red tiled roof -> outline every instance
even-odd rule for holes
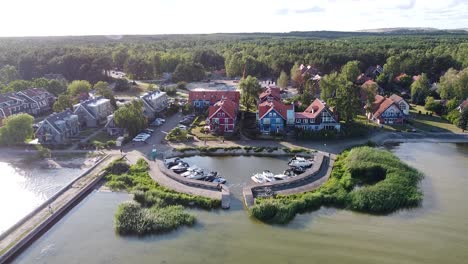
[[[211,104],[214,104],[224,98],[230,99],[231,100],[237,104],[239,103],[240,95],[239,91],[190,91],[189,94],[189,102],[192,102],[191,103],[195,100],[206,100],[210,101]]]
[[[211,119],[220,109],[230,117],[234,119],[235,117],[238,106],[236,103],[231,100],[227,99],[223,99],[225,100],[218,101],[215,105],[211,106],[209,106],[209,113],[208,118]]]
[[[468,99],[465,100],[461,103],[459,107],[463,110],[464,108],[468,107]]]
[[[380,95],[376,95],[375,100],[373,104],[373,113],[374,117],[378,117],[377,118],[388,109],[391,105],[395,104],[394,101],[389,98],[384,97]],[[396,108],[399,109],[399,107]]]
[[[283,103],[279,101],[274,100],[272,101],[266,101],[258,105],[259,113],[259,118],[261,119],[272,109],[276,111],[282,118],[286,120],[287,118],[287,110],[289,110],[293,109],[293,105],[286,105]]]
[[[391,99],[393,102],[398,103],[403,100],[404,100],[403,98],[395,94],[393,94],[388,98]]]
[[[401,79],[402,78],[408,76],[406,73],[402,73],[396,77],[395,78],[396,81],[400,81]]]
[[[304,112],[296,112],[295,115],[296,118],[316,118],[322,111],[326,106],[326,104],[322,101],[319,99],[315,99],[305,110]]]
[[[281,98],[280,93],[280,88],[276,87],[267,87],[260,95],[259,97],[262,101],[265,98],[269,96],[271,96],[279,100]]]

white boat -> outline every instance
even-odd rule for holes
[[[283,180],[288,179],[291,177],[284,174],[276,174],[278,175],[274,175],[274,179],[279,180]]]
[[[187,177],[196,172],[199,173],[203,173],[203,170],[200,168],[196,166],[192,166],[186,169],[188,170],[180,175],[184,177]]]
[[[226,179],[225,179],[221,177],[218,177],[216,178],[211,182],[215,183],[224,184],[226,183]]]
[[[191,174],[192,175],[187,176],[187,178],[192,179],[198,180],[202,179],[206,177],[203,172],[196,172],[196,171]]]
[[[267,170],[264,171],[256,174],[251,177],[252,180],[257,183],[264,183],[268,182],[275,181],[274,174]]]
[[[289,161],[288,165],[292,167],[308,167],[312,166],[312,160],[304,158],[305,157],[294,157]]]

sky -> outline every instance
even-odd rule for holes
[[[0,0],[0,36],[38,36],[155,34],[227,33],[238,32],[278,32],[323,30],[352,31],[366,29],[398,27],[431,27],[443,29],[468,28],[468,0],[266,0],[262,1],[248,0]]]

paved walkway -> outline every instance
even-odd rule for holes
[[[103,161],[93,169],[79,179],[60,195],[49,203],[50,204],[39,210],[16,228],[10,231],[0,242],[0,255],[3,255],[9,248],[18,243],[23,238],[27,237],[30,233],[34,232],[36,228],[46,221],[56,213],[63,210],[65,206],[68,206],[71,201],[73,201],[79,193],[90,184],[98,177],[100,176],[100,172],[111,163],[115,159],[109,157]],[[0,262],[2,262],[1,257]]]

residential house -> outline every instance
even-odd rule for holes
[[[464,100],[457,108],[457,110],[461,113],[462,113],[464,109],[468,107],[468,99]]]
[[[398,105],[391,99],[380,95],[376,95],[374,102],[371,108],[366,114],[368,119],[379,124],[399,124],[403,123],[405,116],[401,109],[399,105]]]
[[[79,121],[78,116],[68,109],[59,113],[54,113],[50,115],[45,119],[41,123],[35,134],[38,139],[39,143],[44,144],[66,144],[70,143],[72,137],[77,136],[79,132]]]
[[[260,102],[276,100],[279,101],[281,100],[281,92],[279,87],[268,86],[259,96]]]
[[[306,108],[304,112],[295,112],[295,123],[294,127],[298,129],[306,130],[310,131],[329,130],[333,130],[340,131],[340,124],[336,116],[329,108],[324,101],[319,99],[315,99],[310,106]]]
[[[216,91],[210,90],[196,91],[189,91],[189,103],[192,104],[195,109],[205,109],[208,107],[213,105],[222,99],[228,99],[239,105],[240,95],[239,91]]]
[[[106,124],[108,115],[112,114],[113,110],[110,100],[103,97],[98,97],[96,98],[87,100],[80,103],[74,105],[73,110],[74,114],[78,115],[80,124],[81,126],[90,127],[95,127]]]
[[[42,88],[31,88],[15,93],[19,96],[25,99],[28,106],[28,113],[35,115],[41,114],[51,110],[52,106],[56,99],[55,96],[48,92]]]
[[[260,131],[265,134],[276,133],[284,132],[288,125],[293,125],[295,120],[294,109],[294,105],[286,105],[280,101],[274,100],[270,101],[266,100],[258,105],[257,120],[259,127]]]
[[[375,65],[377,66],[372,66],[368,67],[366,71],[365,70],[365,75],[371,78],[372,79],[374,79],[384,71],[383,67],[379,65]]]
[[[3,119],[13,114],[26,113],[33,115],[41,114],[50,110],[52,105],[55,101],[55,97],[51,94],[45,90],[41,88],[33,88],[22,91],[0,94],[0,126]]]
[[[124,129],[117,126],[114,120],[114,115],[112,114],[107,117],[107,122],[105,126],[107,133],[111,136],[119,136],[124,134]]]
[[[237,116],[239,105],[233,101],[229,99],[222,99],[216,103],[212,106],[209,106],[209,112],[207,120],[207,123],[210,127],[210,131],[219,134],[230,133],[234,132]]]
[[[410,111],[410,106],[408,102],[401,97],[395,94],[393,94],[389,97],[395,104],[399,105],[398,106],[405,116],[408,116]]]
[[[155,116],[157,114],[165,110],[168,106],[168,97],[166,93],[167,92],[162,92],[158,90],[152,92],[146,93],[139,98],[143,101],[144,109],[144,114],[148,119],[152,120]]]
[[[314,76],[318,74],[319,73],[318,69],[315,68],[310,65],[304,66],[306,65],[302,64],[299,66],[299,70],[301,71],[302,76],[308,75],[310,76]]]

